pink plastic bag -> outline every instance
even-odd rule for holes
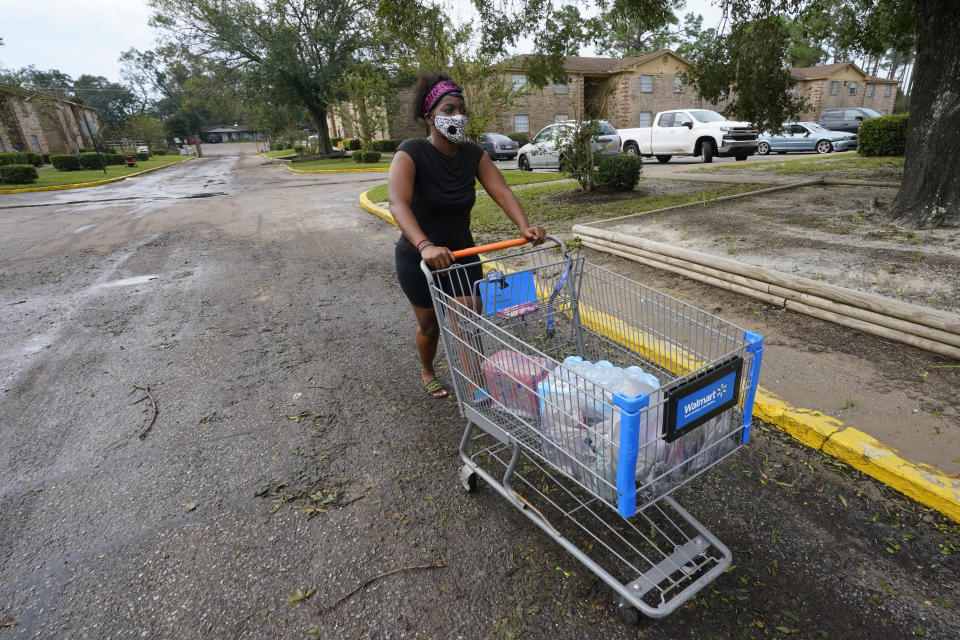
[[[538,383],[549,373],[550,363],[545,357],[529,356],[510,350],[501,350],[483,361],[482,370],[489,393],[494,400],[509,411],[528,418],[536,419],[538,415],[539,399],[536,392]]]

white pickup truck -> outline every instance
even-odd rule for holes
[[[758,132],[750,123],[730,121],[714,111],[702,109],[684,109],[667,111],[657,113],[653,126],[618,130],[622,143],[622,151],[629,154],[639,154],[647,157],[656,156],[661,163],[666,163],[674,156],[700,156],[705,163],[711,163],[714,157],[732,156],[741,161],[756,153]]]

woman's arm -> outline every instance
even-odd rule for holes
[[[429,240],[420,227],[410,207],[412,201],[416,166],[409,154],[403,151],[396,151],[388,175],[388,192],[389,208],[392,216],[406,238],[416,247]],[[447,268],[454,260],[452,253],[445,247],[430,245],[423,248],[420,252],[421,257],[433,270]]]
[[[502,173],[493,163],[488,154],[484,152],[477,170],[477,177],[486,191],[497,204],[503,209],[506,214],[518,227],[522,236],[535,245],[541,244],[546,236],[544,229],[540,226],[531,226],[524,210],[516,196],[506,183]]]

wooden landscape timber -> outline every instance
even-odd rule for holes
[[[573,230],[581,236],[585,246],[688,277],[723,289],[750,296],[768,303],[933,352],[960,361],[960,316],[948,313],[808,279],[619,233],[579,224]]]

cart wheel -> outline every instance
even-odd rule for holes
[[[459,475],[461,484],[466,492],[473,493],[477,487],[477,475],[465,465],[460,468]]]
[[[618,601],[618,611],[623,621],[627,624],[633,626],[639,626],[642,616],[639,610],[622,597],[620,597]]]

